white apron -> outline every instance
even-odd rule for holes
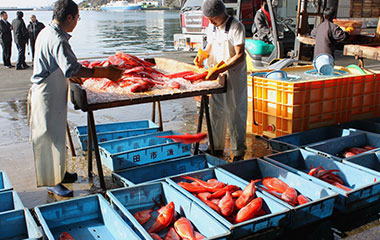
[[[226,123],[230,132],[230,139],[232,151],[235,156],[240,156],[244,155],[246,147],[245,143],[246,131],[247,107],[247,76],[246,63],[245,60],[227,71],[227,92],[222,94],[213,94],[210,101],[210,111],[215,150],[224,150],[226,131]],[[228,34],[223,29],[221,34],[213,34],[214,39],[210,41],[212,47],[210,53],[208,60],[209,67],[211,67],[222,61],[226,61],[234,55],[234,47],[228,39]]]
[[[59,67],[56,71],[51,74],[41,84],[33,84],[30,91],[31,111],[31,137],[33,146],[37,184],[38,187],[45,186],[53,186],[61,182],[66,171],[66,166],[65,162],[66,156],[66,139],[67,109],[67,99],[68,83]]]

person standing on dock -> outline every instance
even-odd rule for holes
[[[338,25],[334,24],[332,20],[335,15],[335,11],[334,8],[326,8],[323,13],[323,22],[313,29],[311,33],[311,37],[315,38],[314,57],[315,58],[322,54],[328,54],[334,57],[335,46],[338,42],[342,42],[347,38],[349,34],[341,29]]]
[[[267,43],[273,43],[272,28],[272,24],[269,11],[268,4],[266,0],[262,0],[261,8],[256,12],[254,19],[254,23],[252,26],[253,39],[259,40],[263,41]]]
[[[31,80],[33,84],[30,90],[29,98],[31,111],[30,117],[31,133],[31,137],[33,148],[37,182],[38,187],[45,186],[49,186],[48,191],[60,196],[72,196],[73,192],[65,187],[62,183],[71,183],[76,181],[77,177],[77,173],[68,173],[66,170],[66,145],[65,141],[67,118],[67,100],[68,82],[67,78],[73,82],[81,84],[81,77],[86,78],[92,77],[99,78],[107,78],[113,81],[120,79],[123,71],[112,66],[104,68],[96,68],[92,69],[84,67],[79,63],[69,43],[70,36],[68,33],[73,31],[80,19],[78,6],[73,0],[59,0],[55,3],[53,15],[53,21],[46,27],[41,32],[36,42],[33,74]]]
[[[22,11],[17,11],[17,18],[12,21],[13,35],[14,33],[14,40],[16,44],[18,51],[18,59],[16,67],[16,70],[20,70],[24,69],[29,68],[25,61],[25,53],[26,45],[28,42],[29,34],[28,36],[28,31],[24,22],[23,17],[24,16]]]
[[[39,33],[45,26],[44,24],[38,21],[35,15],[31,15],[30,20],[30,22],[27,28],[29,33],[29,36],[30,46],[32,54],[32,58],[34,59],[35,47],[35,42]]]
[[[247,110],[247,73],[245,57],[245,30],[243,24],[234,17],[227,15],[224,3],[220,0],[204,0],[202,7],[203,14],[208,18],[211,23],[207,30],[207,45],[204,53],[197,56],[194,62],[198,67],[202,66],[206,56],[208,55],[209,74],[206,79],[214,80],[222,73],[226,72],[227,78],[227,92],[222,94],[216,94],[212,95],[210,103],[210,110],[212,129],[214,136],[215,151],[216,155],[223,155],[225,141],[226,129],[227,125],[230,133],[231,146],[234,156],[233,161],[242,160],[245,154],[246,147],[245,145]],[[222,61],[225,63],[215,68]]]
[[[1,14],[0,27],[0,43],[2,47],[3,55],[3,62],[4,66],[8,68],[12,68],[11,61],[12,38],[12,28],[11,24],[7,21],[8,17],[8,16],[7,12],[3,11],[1,11],[0,16]]]

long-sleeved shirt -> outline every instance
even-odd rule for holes
[[[63,30],[55,23],[51,23],[41,31],[39,37],[37,38],[36,45],[33,74],[31,78],[31,81],[36,84],[42,83],[48,76],[54,72],[59,68],[62,72],[62,80],[65,80],[65,78],[71,77],[81,69],[82,65],[78,61],[68,41],[71,36]]]
[[[311,36],[315,38],[316,41],[314,51],[314,57],[315,57],[321,54],[329,54],[334,57],[335,43],[343,41],[347,38],[348,34],[342,30],[339,26],[326,19],[320,24],[311,32]]]

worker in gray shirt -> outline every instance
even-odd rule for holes
[[[348,33],[344,31],[337,25],[332,22],[335,12],[334,8],[327,8],[323,13],[323,18],[324,18],[323,22],[313,29],[311,33],[311,37],[315,38],[314,58],[322,54],[328,54],[334,57],[335,46],[338,42],[342,42],[348,37]]]
[[[31,128],[31,137],[33,146],[37,183],[38,187],[45,186],[49,186],[48,191],[60,196],[72,196],[73,192],[65,187],[62,183],[67,183],[76,181],[78,175],[66,172],[66,146],[65,142],[67,118],[67,100],[68,82],[67,78],[73,82],[81,84],[81,77],[88,78],[92,77],[99,78],[107,78],[114,81],[120,79],[123,71],[112,66],[92,69],[84,67],[79,63],[68,41],[71,36],[67,33],[73,31],[80,19],[78,6],[73,0],[58,0],[55,4],[53,16],[53,21],[41,31],[36,43],[33,74],[31,80],[33,84],[31,88],[29,98],[31,110],[30,120]]]

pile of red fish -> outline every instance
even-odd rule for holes
[[[156,211],[151,209],[139,211],[134,214],[134,216],[139,223],[145,227],[153,239],[158,240],[201,240],[206,238],[199,233],[195,231],[191,222],[187,218],[183,217],[177,218],[175,208],[174,202],[170,202]],[[162,239],[160,235],[165,236]]]
[[[190,192],[211,208],[220,214],[232,223],[239,223],[267,214],[263,208],[262,208],[264,200],[260,197],[256,197],[256,189],[255,184],[253,181],[242,190],[238,187],[234,185],[228,185],[215,179],[209,179],[207,182],[193,177],[185,176],[184,179],[192,181],[193,182],[179,182],[178,185]]]
[[[345,186],[343,180],[336,174],[333,172],[340,172],[340,171],[336,169],[328,170],[324,169],[322,166],[318,166],[320,167],[313,168],[310,170],[308,174],[315,177],[320,179],[331,184],[336,187],[340,188],[346,191],[350,191],[353,190]]]
[[[305,196],[301,194],[298,194],[296,189],[293,188],[288,186],[288,184],[277,178],[271,177],[266,177],[261,180],[255,180],[255,182],[257,182],[261,181],[262,185],[260,188],[261,189],[284,201],[293,206],[301,205],[310,202],[310,199],[309,199]]]
[[[342,153],[344,154],[342,154],[344,158],[346,158],[354,156],[358,154],[360,154],[364,152],[366,152],[377,148],[375,147],[369,146],[365,146],[363,147],[353,147],[349,148]]]
[[[106,67],[110,65],[113,65],[121,69],[125,70],[122,78],[114,82],[109,80],[101,87],[102,91],[111,86],[124,88],[128,87],[131,92],[145,92],[158,85],[169,88],[176,89],[182,88],[180,82],[176,81],[177,78],[182,78],[188,81],[193,82],[203,80],[207,77],[207,72],[197,73],[189,71],[166,75],[153,68],[154,64],[150,62],[141,59],[135,56],[121,52],[117,52],[114,56],[110,56],[107,60],[90,62],[88,61],[81,61],[82,65],[89,68],[98,67]],[[84,82],[90,79],[97,81],[102,79],[90,78],[86,78],[82,80]]]

